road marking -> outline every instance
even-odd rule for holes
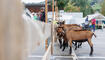
[[[72,54],[75,56],[73,56],[73,60],[77,60],[78,58],[75,52],[74,53],[74,49],[72,49],[73,54],[72,52]]]
[[[97,56],[95,57],[83,56],[76,56],[79,58],[101,58],[105,59],[105,57],[101,57]],[[69,56],[53,56],[53,58],[73,58],[73,55]]]
[[[53,59],[60,58],[72,58],[73,60],[77,60],[78,58],[75,53],[73,47],[72,49],[72,55],[68,56],[53,56]]]
[[[101,58],[105,59],[105,57],[101,57],[97,56],[93,57],[85,56],[78,56],[78,58]]]
[[[53,58],[74,58],[71,56],[53,56]]]

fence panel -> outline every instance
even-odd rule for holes
[[[26,38],[25,38],[27,42],[27,46],[28,54],[30,54],[34,52],[35,50],[36,49],[38,48],[36,47],[42,46],[40,45],[45,46],[45,40],[49,38],[51,35],[51,24],[38,21],[31,20],[29,19],[25,19],[24,22],[25,30],[25,34]]]
[[[50,60],[51,56],[51,42],[50,44],[47,51],[46,52],[42,59],[43,60]]]

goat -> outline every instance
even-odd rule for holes
[[[75,24],[66,24],[62,25],[56,28],[57,35],[60,45],[60,47],[61,49],[63,44],[64,46],[65,42],[64,40],[62,45],[62,39],[66,40],[64,39],[66,39],[64,36],[64,30],[63,32],[64,29],[69,30],[82,30],[82,29],[79,25]],[[77,49],[77,43],[76,41],[74,45],[76,46]],[[78,45],[78,47],[80,46],[82,45]],[[67,43],[66,46],[68,45]],[[62,51],[64,51],[63,49]],[[79,43],[78,42],[78,44],[79,44]]]
[[[69,52],[71,55],[72,51],[72,41],[79,41],[83,40],[81,41],[87,40],[89,45],[90,45],[91,48],[90,55],[94,54],[93,53],[93,43],[91,41],[93,34],[96,38],[96,36],[93,32],[86,30],[78,30],[80,31],[68,30],[70,31],[66,31],[65,36],[67,40],[65,40],[65,43],[69,43],[70,48]],[[65,45],[63,49],[64,51],[65,47]]]
[[[64,33],[62,29],[62,27],[57,27],[56,29],[58,40],[59,40],[60,48],[62,48],[62,38],[63,40]]]

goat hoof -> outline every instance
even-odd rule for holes
[[[60,46],[60,50],[62,47],[63,46]]]
[[[71,55],[71,52],[68,53]]]
[[[77,50],[77,48],[74,49]]]
[[[90,57],[91,56],[94,54],[90,53]]]
[[[61,50],[64,51],[66,49],[64,48]]]
[[[64,51],[64,50],[65,49],[61,50]]]
[[[69,55],[72,56],[72,54]]]

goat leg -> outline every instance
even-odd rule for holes
[[[72,51],[72,47],[70,46],[69,54],[71,55]]]
[[[91,46],[91,48],[90,57],[93,53],[93,46]]]
[[[65,49],[65,45],[62,50],[63,52]]]
[[[91,49],[90,53],[90,57],[93,53],[93,45],[90,39],[88,39],[88,42],[90,46]]]
[[[77,42],[75,42],[75,50],[77,50]]]
[[[72,42],[74,45],[76,44],[72,41]]]
[[[59,39],[60,49],[62,48],[62,43],[61,39]]]
[[[62,51],[64,51],[66,46],[66,44],[64,40],[63,43],[63,47]]]
[[[82,44],[82,42],[79,42],[78,45],[78,49]]]

